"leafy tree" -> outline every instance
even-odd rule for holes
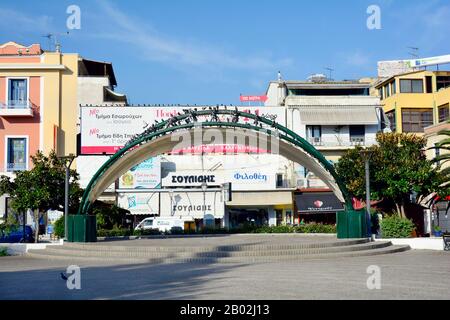
[[[411,194],[416,193],[416,203],[419,203],[433,192],[441,192],[443,177],[434,167],[432,161],[427,160],[423,151],[426,145],[426,139],[415,135],[400,133],[378,133],[377,138],[378,145],[367,148],[371,151],[370,161],[370,177],[371,199],[382,200],[388,200],[395,204],[395,211],[402,217],[406,217],[405,210],[405,205],[411,202]],[[350,193],[358,199],[365,199],[366,195],[365,184],[365,161],[361,153],[362,148],[358,147],[347,152],[336,165],[336,171],[343,179]]]
[[[444,138],[438,143],[433,147],[429,149],[436,149],[440,151],[440,155],[435,157],[433,160],[434,164],[436,162],[441,173],[445,178],[445,182],[450,182],[450,166],[446,165],[450,160],[450,130],[443,130],[438,133],[439,136],[444,136]]]
[[[55,210],[64,211],[65,181],[65,173],[64,162],[58,158],[55,152],[51,151],[48,157],[39,151],[37,154],[31,157],[33,165],[31,170],[17,172],[14,179],[4,176],[0,176],[0,194],[9,194],[12,208],[19,213],[26,212],[30,209],[33,213],[33,218],[36,228],[36,232],[35,241],[38,242],[39,226],[39,221],[48,210]],[[82,191],[77,181],[79,178],[76,170],[70,170],[70,177],[69,209],[74,213],[78,208]]]
[[[97,218],[97,225],[99,229],[110,230],[117,228],[123,228],[127,226],[124,222],[126,219],[126,215],[129,211],[118,207],[118,206],[105,203],[98,201],[96,201],[93,206],[93,213]]]

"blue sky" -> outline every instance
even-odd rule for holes
[[[2,1],[0,3],[0,43],[12,40],[24,44],[41,43],[45,49],[48,45],[44,33],[66,33],[67,7],[74,4],[81,8],[81,29],[61,37],[63,52],[77,52],[86,58],[113,62],[119,86],[117,90],[128,95],[132,103],[197,104],[239,104],[239,94],[264,94],[269,81],[274,79],[280,69],[285,79],[306,79],[311,73],[326,73],[325,67],[335,68],[333,79],[352,79],[376,75],[376,61],[410,58],[408,46],[419,47],[421,57],[450,54],[450,1],[446,0],[345,0],[287,1],[259,0],[166,0],[162,1],[116,0],[63,1],[49,0],[31,1]],[[381,7],[382,30],[370,30],[366,27],[367,7],[373,3]]]

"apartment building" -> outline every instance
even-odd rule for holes
[[[330,162],[335,163],[348,150],[357,146],[367,147],[376,143],[376,134],[386,129],[386,120],[377,93],[373,88],[374,80],[369,78],[357,80],[334,81],[321,74],[316,74],[303,81],[283,80],[279,79],[270,83],[267,91],[268,105],[285,106],[287,127],[306,139],[320,151]],[[297,187],[296,199],[296,212],[299,220],[324,222],[331,223],[335,221],[335,214],[337,210],[341,210],[339,203],[323,182],[305,168],[297,164],[291,164],[294,169],[290,176],[293,184]],[[311,202],[321,204],[320,208],[304,205]],[[327,209],[322,211],[322,207]]]
[[[54,149],[59,156],[77,153],[77,136],[79,132],[79,104],[99,103],[126,104],[126,96],[114,93],[114,88],[117,84],[111,63],[98,62],[84,59],[78,53],[68,53],[44,51],[39,44],[27,46],[12,42],[0,45],[0,151],[0,175],[7,175],[14,177],[14,172],[32,169],[32,165],[30,157],[40,150],[47,154]],[[7,214],[8,210],[7,195],[2,195],[0,199],[0,218]]]
[[[393,76],[379,81],[375,87],[378,91],[384,111],[390,123],[392,131],[401,133],[403,132],[408,133],[423,134],[426,128],[449,120],[450,86],[450,71],[435,71],[419,70]]]

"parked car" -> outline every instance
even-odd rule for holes
[[[30,243],[34,242],[34,234],[33,230],[30,226],[26,226],[25,229],[25,237],[24,239],[23,227],[21,226],[14,229],[9,232],[3,231],[0,230],[0,243]]]
[[[147,218],[140,222],[136,227],[135,230],[158,230],[161,232],[166,232],[171,231],[182,232],[184,229],[184,225],[185,221],[180,219],[170,218]]]

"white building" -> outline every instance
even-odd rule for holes
[[[312,75],[307,81],[285,81],[281,79],[270,83],[267,90],[268,99],[265,105],[277,105],[286,107],[286,115],[287,127],[303,137],[314,146],[332,163],[336,163],[347,150],[356,146],[368,147],[376,143],[376,136],[378,132],[385,130],[387,120],[383,112],[379,97],[373,87],[373,79],[363,79],[355,81],[330,81],[325,75]],[[294,164],[295,169],[293,173],[299,191],[296,195],[296,208],[301,207],[302,197],[311,192],[323,191],[327,189],[324,183],[300,165]],[[302,215],[299,219],[303,218],[329,222],[333,221],[335,212],[326,212],[333,214],[323,220],[324,215]],[[298,209],[296,213],[303,214]]]
[[[137,222],[148,215],[173,216],[188,218],[199,227],[199,223],[214,223],[223,227],[236,227],[247,222],[261,224],[266,223],[272,225],[300,223],[300,215],[311,209],[310,216],[322,222],[334,223],[336,210],[341,210],[341,205],[324,183],[302,167],[280,156],[257,151],[242,150],[232,154],[224,152],[191,148],[187,153],[164,154],[152,160],[153,165],[133,169],[108,188],[103,200],[116,201],[135,216]],[[292,130],[309,141],[331,162],[335,162],[349,149],[358,145],[369,146],[376,143],[376,133],[383,130],[385,121],[378,97],[374,96],[370,80],[333,82],[327,81],[320,77],[314,77],[309,81],[281,81],[271,82],[267,92],[268,100],[265,107],[237,107],[242,111],[275,116],[278,123]],[[86,187],[95,172],[119,149],[135,134],[141,133],[146,125],[169,118],[193,106],[177,106],[115,107],[87,106],[81,108],[81,143],[78,164],[82,187]],[[229,202],[223,189],[226,183],[232,183],[232,198]],[[198,182],[205,177],[211,177],[212,181],[204,184]],[[256,179],[245,179],[250,176]]]

